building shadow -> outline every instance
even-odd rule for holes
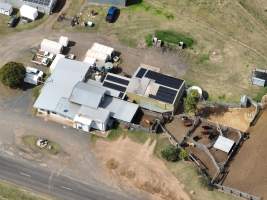
[[[61,11],[64,6],[66,2],[66,0],[58,0],[53,10],[54,13],[57,13]]]
[[[142,3],[142,0],[127,0],[126,2],[126,6],[130,6],[136,4]]]

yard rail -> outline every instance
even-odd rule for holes
[[[229,187],[217,184],[213,184],[213,186],[219,190],[219,191],[229,194],[239,197],[250,200],[262,200],[262,198],[254,195],[249,194],[245,192],[243,192],[239,190]]]

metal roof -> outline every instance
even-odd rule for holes
[[[116,119],[127,122],[131,122],[135,115],[139,107],[138,105],[133,103],[129,102],[119,99],[108,96],[106,96],[102,102],[100,106],[105,109],[109,110],[111,112],[111,116]]]
[[[0,9],[2,9],[6,11],[10,11],[12,9],[12,5],[8,3],[0,2]]]
[[[86,106],[81,106],[80,110],[78,111],[78,115],[80,115],[90,119],[94,119],[92,120],[100,122],[105,122],[109,119],[110,113],[108,110],[101,108],[96,109]]]
[[[79,82],[75,85],[69,100],[74,103],[87,106],[94,108],[98,108],[99,105],[106,91],[105,89],[95,86],[91,84],[87,84],[83,82]]]
[[[56,108],[58,103],[62,97],[67,98],[69,98],[71,94],[74,87],[78,82],[83,80],[89,68],[90,67],[86,64],[82,62],[68,59],[64,58],[60,58],[52,74],[47,80],[44,85],[39,96],[34,105],[35,108],[39,108],[52,111],[55,111]]]
[[[235,142],[234,141],[223,136],[219,136],[215,143],[213,147],[222,151],[226,152],[228,154],[231,150]]]

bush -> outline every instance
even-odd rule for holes
[[[148,34],[145,38],[145,40],[147,47],[151,47],[153,45],[152,38],[152,34]]]
[[[179,156],[180,159],[183,160],[187,160],[189,156],[189,153],[184,149],[180,149]]]
[[[180,160],[179,153],[180,153],[180,149],[178,149],[178,148],[171,145],[168,145],[166,148],[161,151],[161,155],[164,159],[168,161],[175,162],[179,160]]]
[[[172,31],[168,30],[164,31],[161,31],[159,30],[155,32],[155,36],[159,39],[165,42],[175,44],[179,44],[177,43],[182,42],[184,43],[186,47],[192,47],[194,43],[194,39],[181,33],[179,33]]]
[[[191,90],[187,95],[187,96],[184,100],[184,108],[186,113],[195,113],[199,99],[199,95],[197,90]]]
[[[24,80],[25,74],[26,74],[26,70],[22,63],[10,62],[6,64],[0,69],[0,81],[5,85],[11,88],[17,88],[21,86]]]

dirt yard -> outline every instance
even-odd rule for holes
[[[225,185],[240,189],[242,191],[254,194],[263,197],[265,200],[267,197],[267,172],[266,174],[267,168],[267,162],[266,164],[267,156],[266,152],[267,150],[266,144],[267,142],[267,136],[266,132],[267,126],[267,110],[265,110],[257,122],[255,126],[250,128],[248,131],[250,134],[250,139],[246,141],[242,147],[232,163],[230,168],[230,172],[227,177],[223,185]]]
[[[207,118],[209,120],[215,123],[217,123],[230,127],[234,128],[241,131],[246,132],[249,127],[250,121],[252,118],[254,111],[255,113],[255,108],[253,107],[249,108],[241,108],[243,109],[235,108],[230,108],[226,110],[216,111],[211,111]]]
[[[103,164],[106,168],[107,172],[111,174],[113,180],[123,187],[127,186],[134,187],[142,191],[148,192],[153,200],[189,200],[190,198],[183,189],[183,187],[167,168],[162,161],[157,158],[153,156],[154,150],[156,144],[156,140],[152,141],[153,140],[149,139],[143,144],[136,143],[132,141],[127,137],[125,138],[121,138],[116,141],[112,142],[102,141],[104,140],[98,140],[95,146],[96,157],[101,160]]]

